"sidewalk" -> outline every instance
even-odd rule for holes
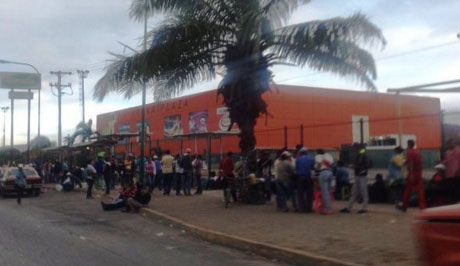
[[[413,214],[419,210],[411,209],[405,214],[397,212],[392,205],[369,205],[370,213],[366,215],[350,214],[341,214],[337,211],[344,206],[344,202],[334,203],[335,214],[328,216],[324,216],[316,214],[280,213],[275,211],[274,202],[264,205],[251,205],[237,204],[231,208],[225,210],[221,191],[205,191],[204,195],[188,197],[172,195],[168,197],[161,195],[157,190],[148,208],[167,215],[192,225],[230,235],[284,248],[301,251],[346,262],[364,265],[419,265],[411,227]]]

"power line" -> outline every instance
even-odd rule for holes
[[[460,44],[460,42],[458,41],[452,41],[454,42],[449,42],[432,46],[422,48],[409,51],[382,57],[375,59],[375,61],[381,61],[406,56],[408,55],[440,48],[457,44]],[[317,75],[324,74],[328,73],[329,72],[318,72],[314,73],[305,75],[297,76],[285,79],[278,81],[279,83],[290,80],[300,78],[306,78]]]

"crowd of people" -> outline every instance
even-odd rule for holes
[[[413,140],[408,140],[407,151],[398,146],[390,160],[387,175],[377,174],[372,185],[368,186],[369,172],[372,163],[367,154],[366,145],[355,144],[351,162],[348,166],[341,160],[335,161],[333,156],[320,148],[313,152],[298,144],[293,152],[283,148],[273,159],[267,151],[259,151],[257,161],[250,168],[242,159],[234,164],[232,152],[227,153],[220,162],[218,171],[205,180],[206,188],[220,188],[224,190],[225,207],[231,206],[231,202],[264,203],[272,200],[275,193],[277,211],[284,212],[292,211],[309,213],[315,211],[325,215],[332,214],[332,203],[334,199],[348,199],[347,205],[340,212],[351,213],[354,203],[362,203],[358,213],[362,214],[367,213],[369,200],[383,203],[392,200],[401,211],[406,211],[411,201],[412,191],[416,192],[420,209],[430,206],[436,206],[454,203],[460,200],[460,152],[460,146],[453,140],[448,141],[446,151],[441,162],[435,167],[436,173],[427,184],[422,177],[422,157]],[[149,156],[143,159],[128,153],[125,159],[107,158],[100,156],[95,160],[89,160],[84,166],[70,166],[67,162],[51,161],[33,165],[46,183],[55,182],[61,185],[64,191],[70,191],[77,187],[83,188],[83,182],[87,184],[86,198],[91,200],[94,186],[105,191],[108,196],[118,183],[122,187],[115,200],[109,203],[103,203],[103,208],[107,210],[116,209],[122,206],[126,209],[135,211],[149,202],[151,193],[157,189],[168,197],[174,189],[176,196],[192,196],[192,184],[196,185],[195,196],[203,193],[202,171],[205,165],[201,155],[191,155],[191,149],[187,148],[184,154],[171,155],[169,149],[158,155]],[[142,166],[146,178],[140,179]],[[344,191],[351,191],[350,195],[344,198]],[[18,176],[19,187],[22,179]]]

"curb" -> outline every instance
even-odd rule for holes
[[[260,242],[207,229],[193,225],[176,218],[149,208],[143,208],[143,210],[157,217],[168,221],[174,226],[187,231],[196,237],[204,240],[243,251],[248,253],[248,251],[266,258],[275,259],[295,265],[310,265],[314,266],[319,265],[329,265],[362,266],[359,264],[346,262],[336,259],[307,252],[273,245]]]

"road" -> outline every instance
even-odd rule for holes
[[[23,200],[23,204],[19,206],[13,198],[0,199],[0,261],[2,266],[29,266],[34,265],[85,266],[170,265],[249,265],[253,266],[278,265],[277,263],[237,251],[218,246],[190,237],[186,232],[170,227],[142,214],[128,214],[117,211],[111,212],[103,212],[97,199],[86,200],[83,193],[45,192],[38,198],[31,197]]]

